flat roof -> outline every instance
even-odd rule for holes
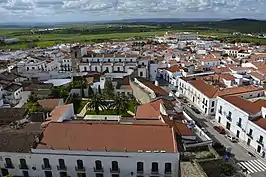
[[[177,152],[176,144],[173,132],[168,126],[162,125],[147,125],[143,124],[141,125],[135,124],[131,125],[123,124],[102,124],[82,123],[78,123],[67,122],[63,123],[50,123],[45,130],[43,134],[43,137],[37,145],[36,149],[70,150],[110,151],[113,152],[138,152],[139,150],[146,151],[154,151],[173,152],[171,153]]]
[[[14,83],[12,83],[6,87],[5,88],[4,90],[6,90],[10,92],[14,92],[23,87],[22,86],[22,85]]]
[[[43,131],[40,127],[41,123],[26,123],[28,124],[24,125],[18,129],[11,129],[9,125],[0,127],[0,152],[21,152],[26,153],[30,151],[30,149],[34,143],[35,139],[40,136],[41,132]]]

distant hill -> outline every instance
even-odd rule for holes
[[[80,24],[78,25],[107,24],[119,24],[144,25],[157,26],[160,30],[164,30],[170,28],[173,30],[191,30],[189,29],[198,30],[207,30],[205,29],[218,30],[223,29],[233,31],[247,33],[258,33],[262,32],[266,33],[266,21],[261,20],[241,18],[235,19],[226,19],[204,18],[149,18],[143,19],[127,19],[107,21],[81,22],[69,22],[47,23],[0,23],[0,28],[23,28],[27,27],[48,28],[70,25],[75,25]]]

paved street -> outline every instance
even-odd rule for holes
[[[208,117],[198,114],[196,114],[192,109],[187,106],[187,104],[184,104],[184,108],[186,112],[188,112],[192,119],[200,126],[205,128],[208,132],[209,137],[211,137],[214,142],[218,142],[225,146],[226,147],[231,147],[231,152],[236,160],[236,162],[240,167],[245,168],[248,170],[246,175],[249,177],[266,177],[266,162],[263,160],[259,159],[255,157],[250,157],[252,156],[248,155],[248,150],[247,150],[238,143],[233,143],[223,135],[217,132],[213,127],[213,126],[218,125],[214,119],[206,118]]]

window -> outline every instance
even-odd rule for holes
[[[29,67],[27,67],[27,71],[29,71]]]
[[[229,110],[228,117],[231,118],[232,114]]]
[[[118,169],[118,162],[116,161],[112,161],[112,170],[114,171],[118,171],[119,167]]]
[[[25,159],[19,159],[20,163],[20,169],[28,169],[28,167]]]
[[[152,163],[152,167],[151,171],[154,172],[158,172],[158,163],[156,162],[154,162]]]
[[[143,72],[141,71],[140,73],[140,77],[143,77]]]
[[[251,135],[252,135],[253,131],[254,130],[250,129],[248,134]]]
[[[102,173],[98,173],[97,172],[96,177],[103,177],[103,174]]]
[[[216,106],[215,105],[215,101],[212,101],[212,107]]]
[[[260,137],[258,141],[260,143],[264,142],[263,141],[263,136],[260,135]]]
[[[97,67],[95,67],[95,71],[97,71]]]
[[[50,168],[49,158],[48,160],[48,158],[44,158],[43,161],[44,165],[43,163],[43,168]]]
[[[117,69],[118,73],[120,71],[120,67],[118,67]]]
[[[5,163],[6,161],[5,167],[8,168],[14,168],[14,167],[10,158],[5,158]]]
[[[59,173],[60,177],[67,177],[67,172],[61,172]]]
[[[45,171],[44,174],[45,172],[45,177],[52,177],[52,172],[50,171]]]
[[[32,67],[33,71],[35,68],[36,67]]]
[[[29,177],[29,175],[28,171],[24,171],[22,172],[24,177]]]
[[[96,160],[95,163],[96,170],[101,170],[102,168],[102,164],[100,160]]]
[[[119,59],[119,62],[121,62],[121,59]]]
[[[65,169],[66,168],[65,164],[64,159],[59,159],[59,169]]]
[[[137,162],[137,172],[143,172],[144,168],[144,166],[143,162]]]
[[[112,177],[119,177],[119,174],[112,174]]]
[[[214,112],[214,108],[212,108],[211,110],[212,114]]]
[[[79,169],[83,169],[84,168],[83,163],[83,161],[81,160],[77,160],[77,168]]]
[[[165,163],[165,173],[171,173],[172,169],[171,167],[171,163]]]
[[[84,71],[87,71],[87,67],[84,67]]]
[[[237,123],[238,126],[241,127],[242,121],[242,119],[240,117]]]

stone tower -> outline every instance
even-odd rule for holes
[[[73,46],[75,47],[71,47],[70,52],[71,56],[72,68],[73,73],[78,73],[79,71],[79,64],[81,60],[82,57],[81,52],[81,47],[79,46]]]

